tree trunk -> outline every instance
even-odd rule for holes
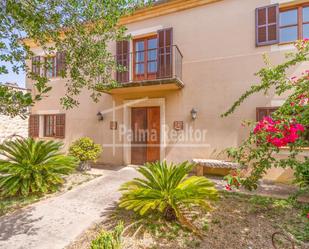
[[[90,165],[89,161],[83,161],[81,162],[80,163],[78,169],[80,171],[87,171],[91,169],[91,165]]]
[[[167,221],[175,221],[177,219],[175,211],[171,206],[169,206],[165,209],[164,214],[164,216]]]

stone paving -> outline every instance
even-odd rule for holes
[[[66,246],[93,224],[104,219],[104,211],[118,199],[120,194],[117,190],[121,184],[135,177],[137,173],[134,168],[126,167],[116,171],[112,171],[89,182],[75,188],[61,195],[49,198],[12,213],[6,216],[0,217],[0,249],[60,249]]]

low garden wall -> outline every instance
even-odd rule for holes
[[[8,116],[4,115],[0,115],[0,142],[9,137],[15,135],[26,137],[28,136],[28,118],[24,119],[17,117],[12,118]]]

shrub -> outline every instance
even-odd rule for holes
[[[122,233],[124,229],[123,223],[121,221],[115,228],[112,232],[103,231],[100,234],[96,239],[92,241],[90,249],[120,249],[122,244]]]
[[[273,66],[268,57],[264,56],[266,66],[257,72],[256,76],[260,77],[260,83],[252,86],[236,100],[230,109],[221,116],[227,116],[231,114],[248,98],[252,95],[260,93],[266,94],[270,91],[274,90],[273,94],[281,97],[285,99],[284,103],[274,112],[269,116],[258,122],[246,122],[251,131],[248,137],[236,148],[231,148],[227,150],[230,157],[250,173],[242,178],[240,183],[245,188],[251,190],[256,189],[259,184],[259,180],[267,173],[270,168],[290,168],[294,170],[297,182],[303,192],[308,191],[308,167],[309,163],[308,159],[303,160],[302,154],[309,143],[309,86],[309,70],[304,70],[301,74],[291,75],[293,69],[305,63],[309,60],[309,38],[295,42],[296,51],[292,53],[289,53],[285,61],[281,64]],[[286,147],[287,155],[283,158],[281,147]]]
[[[120,190],[123,191],[119,206],[129,210],[133,210],[141,215],[144,215],[155,210],[163,214],[166,220],[175,220],[177,219],[184,225],[195,231],[196,231],[195,227],[187,220],[184,214],[188,209],[194,205],[201,207],[208,208],[210,207],[208,200],[215,200],[217,197],[217,192],[212,182],[204,177],[196,177],[198,176],[186,177],[195,165],[184,162],[180,164],[171,164],[169,165],[165,162],[157,162],[155,163],[147,163],[138,169],[139,173],[141,173],[144,178],[137,178],[122,185]]]
[[[91,138],[87,137],[83,137],[73,142],[69,149],[69,154],[77,158],[82,162],[89,161],[96,161],[101,153],[102,152],[102,148],[100,144],[95,144],[93,140]]]
[[[308,191],[309,189],[309,157],[305,157],[304,163],[299,163],[295,169],[295,181],[300,187],[302,189],[305,191]]]
[[[0,183],[1,195],[6,196],[15,196],[20,195],[27,196],[31,194],[39,194],[57,190],[58,186],[63,183],[62,175],[66,175],[73,171],[78,161],[73,157],[64,155],[59,152],[63,144],[59,142],[51,141],[36,141],[31,138],[26,139],[22,138],[10,141],[7,141],[0,145],[0,155],[4,156],[7,159],[0,160]]]

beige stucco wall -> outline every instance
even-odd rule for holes
[[[88,136],[102,144],[123,143],[119,137],[120,130],[113,131],[109,129],[110,121],[114,120],[122,125],[124,115],[122,109],[118,110],[113,118],[113,113],[105,114],[103,122],[97,121],[96,113],[113,107],[122,105],[126,100],[146,97],[151,98],[165,98],[165,119],[168,126],[172,127],[174,121],[184,121],[184,125],[189,125],[196,129],[207,130],[204,143],[209,146],[193,146],[184,147],[170,146],[178,142],[174,141],[167,144],[165,151],[165,158],[169,161],[176,161],[190,160],[194,158],[213,158],[227,147],[239,145],[246,135],[248,131],[240,125],[243,119],[255,119],[256,107],[277,105],[283,99],[271,93],[267,96],[255,95],[251,97],[232,115],[226,118],[221,118],[220,114],[227,110],[240,95],[254,83],[258,83],[258,79],[254,75],[263,65],[262,55],[267,52],[274,64],[281,62],[284,57],[284,53],[291,50],[291,45],[278,45],[259,47],[255,47],[255,8],[273,3],[273,0],[225,0],[219,2],[134,23],[127,25],[128,33],[136,34],[143,30],[150,30],[161,28],[173,27],[173,38],[183,55],[183,80],[185,87],[180,90],[161,92],[134,93],[112,96],[103,94],[99,103],[93,103],[85,91],[80,97],[80,107],[67,111],[63,111],[59,103],[59,98],[65,94],[64,80],[52,80],[53,90],[49,93],[49,97],[36,104],[32,109],[32,113],[43,114],[49,112],[66,112],[66,137],[64,141],[67,147],[73,140],[83,136]],[[123,164],[123,148],[119,147],[114,148],[105,146],[100,161],[104,163],[115,164]],[[276,180],[286,173],[279,169],[270,172],[266,177],[270,180]],[[194,106],[198,111],[198,118],[193,122],[190,117],[190,111]],[[31,88],[31,82],[27,81],[27,86]],[[296,71],[302,71],[298,67]]]

